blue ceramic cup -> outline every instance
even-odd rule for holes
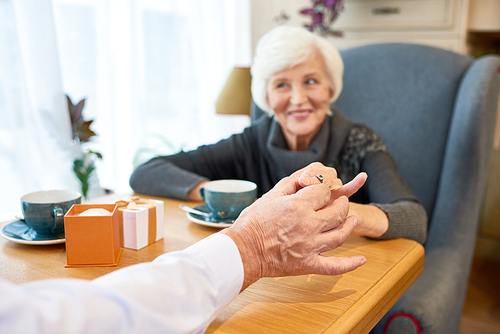
[[[223,180],[211,181],[204,184],[200,191],[200,196],[217,219],[236,219],[243,209],[250,205],[255,201],[257,193],[257,185],[250,181],[225,179],[227,180]]]
[[[81,204],[81,193],[70,190],[51,190],[49,191],[41,191],[28,194],[21,197],[22,210],[25,222],[37,235],[45,237],[64,238],[64,216],[73,204]]]

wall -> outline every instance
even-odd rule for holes
[[[252,46],[252,50],[254,50],[259,39],[267,32],[279,24],[277,17],[283,12],[287,13],[290,17],[288,24],[296,26],[302,25],[306,20],[299,14],[299,10],[308,6],[310,6],[310,0],[250,0],[251,21]]]
[[[345,9],[334,24],[334,28],[344,32],[344,37],[331,37],[332,42],[340,49],[371,43],[388,42],[407,42],[435,46],[461,53],[466,53],[466,34],[469,0],[421,0],[417,1],[399,0],[344,0]],[[287,23],[299,27],[310,20],[299,13],[300,9],[310,7],[311,0],[251,0],[252,42],[252,50],[255,50],[256,44],[260,37],[279,23],[276,19],[283,11],[291,17]],[[397,10],[392,14],[379,14],[388,8]]]

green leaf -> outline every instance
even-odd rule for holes
[[[95,151],[89,150],[88,151],[89,154],[94,154],[97,158],[102,159],[103,157],[101,153]]]
[[[82,193],[85,198],[87,198],[87,194],[90,184],[89,182],[93,172],[95,171],[95,163],[91,160],[86,167],[84,158],[82,159],[78,159],[74,160],[73,166],[73,170],[75,174],[79,180],[81,184]]]

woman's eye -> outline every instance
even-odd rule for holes
[[[286,87],[286,84],[284,83],[279,83],[277,86],[277,88],[282,88]]]
[[[306,79],[306,84],[313,84],[318,82],[314,79],[308,79],[307,81]]]

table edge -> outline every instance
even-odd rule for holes
[[[407,252],[405,257],[394,265],[392,269],[381,278],[368,293],[366,293],[355,302],[356,307],[352,307],[340,316],[323,334],[344,333],[368,333],[388,311],[421,274],[423,270],[425,253],[423,246],[413,240],[414,244]],[[370,309],[367,313],[359,312],[360,307],[366,307]],[[408,265],[412,266],[409,270],[405,269]]]

